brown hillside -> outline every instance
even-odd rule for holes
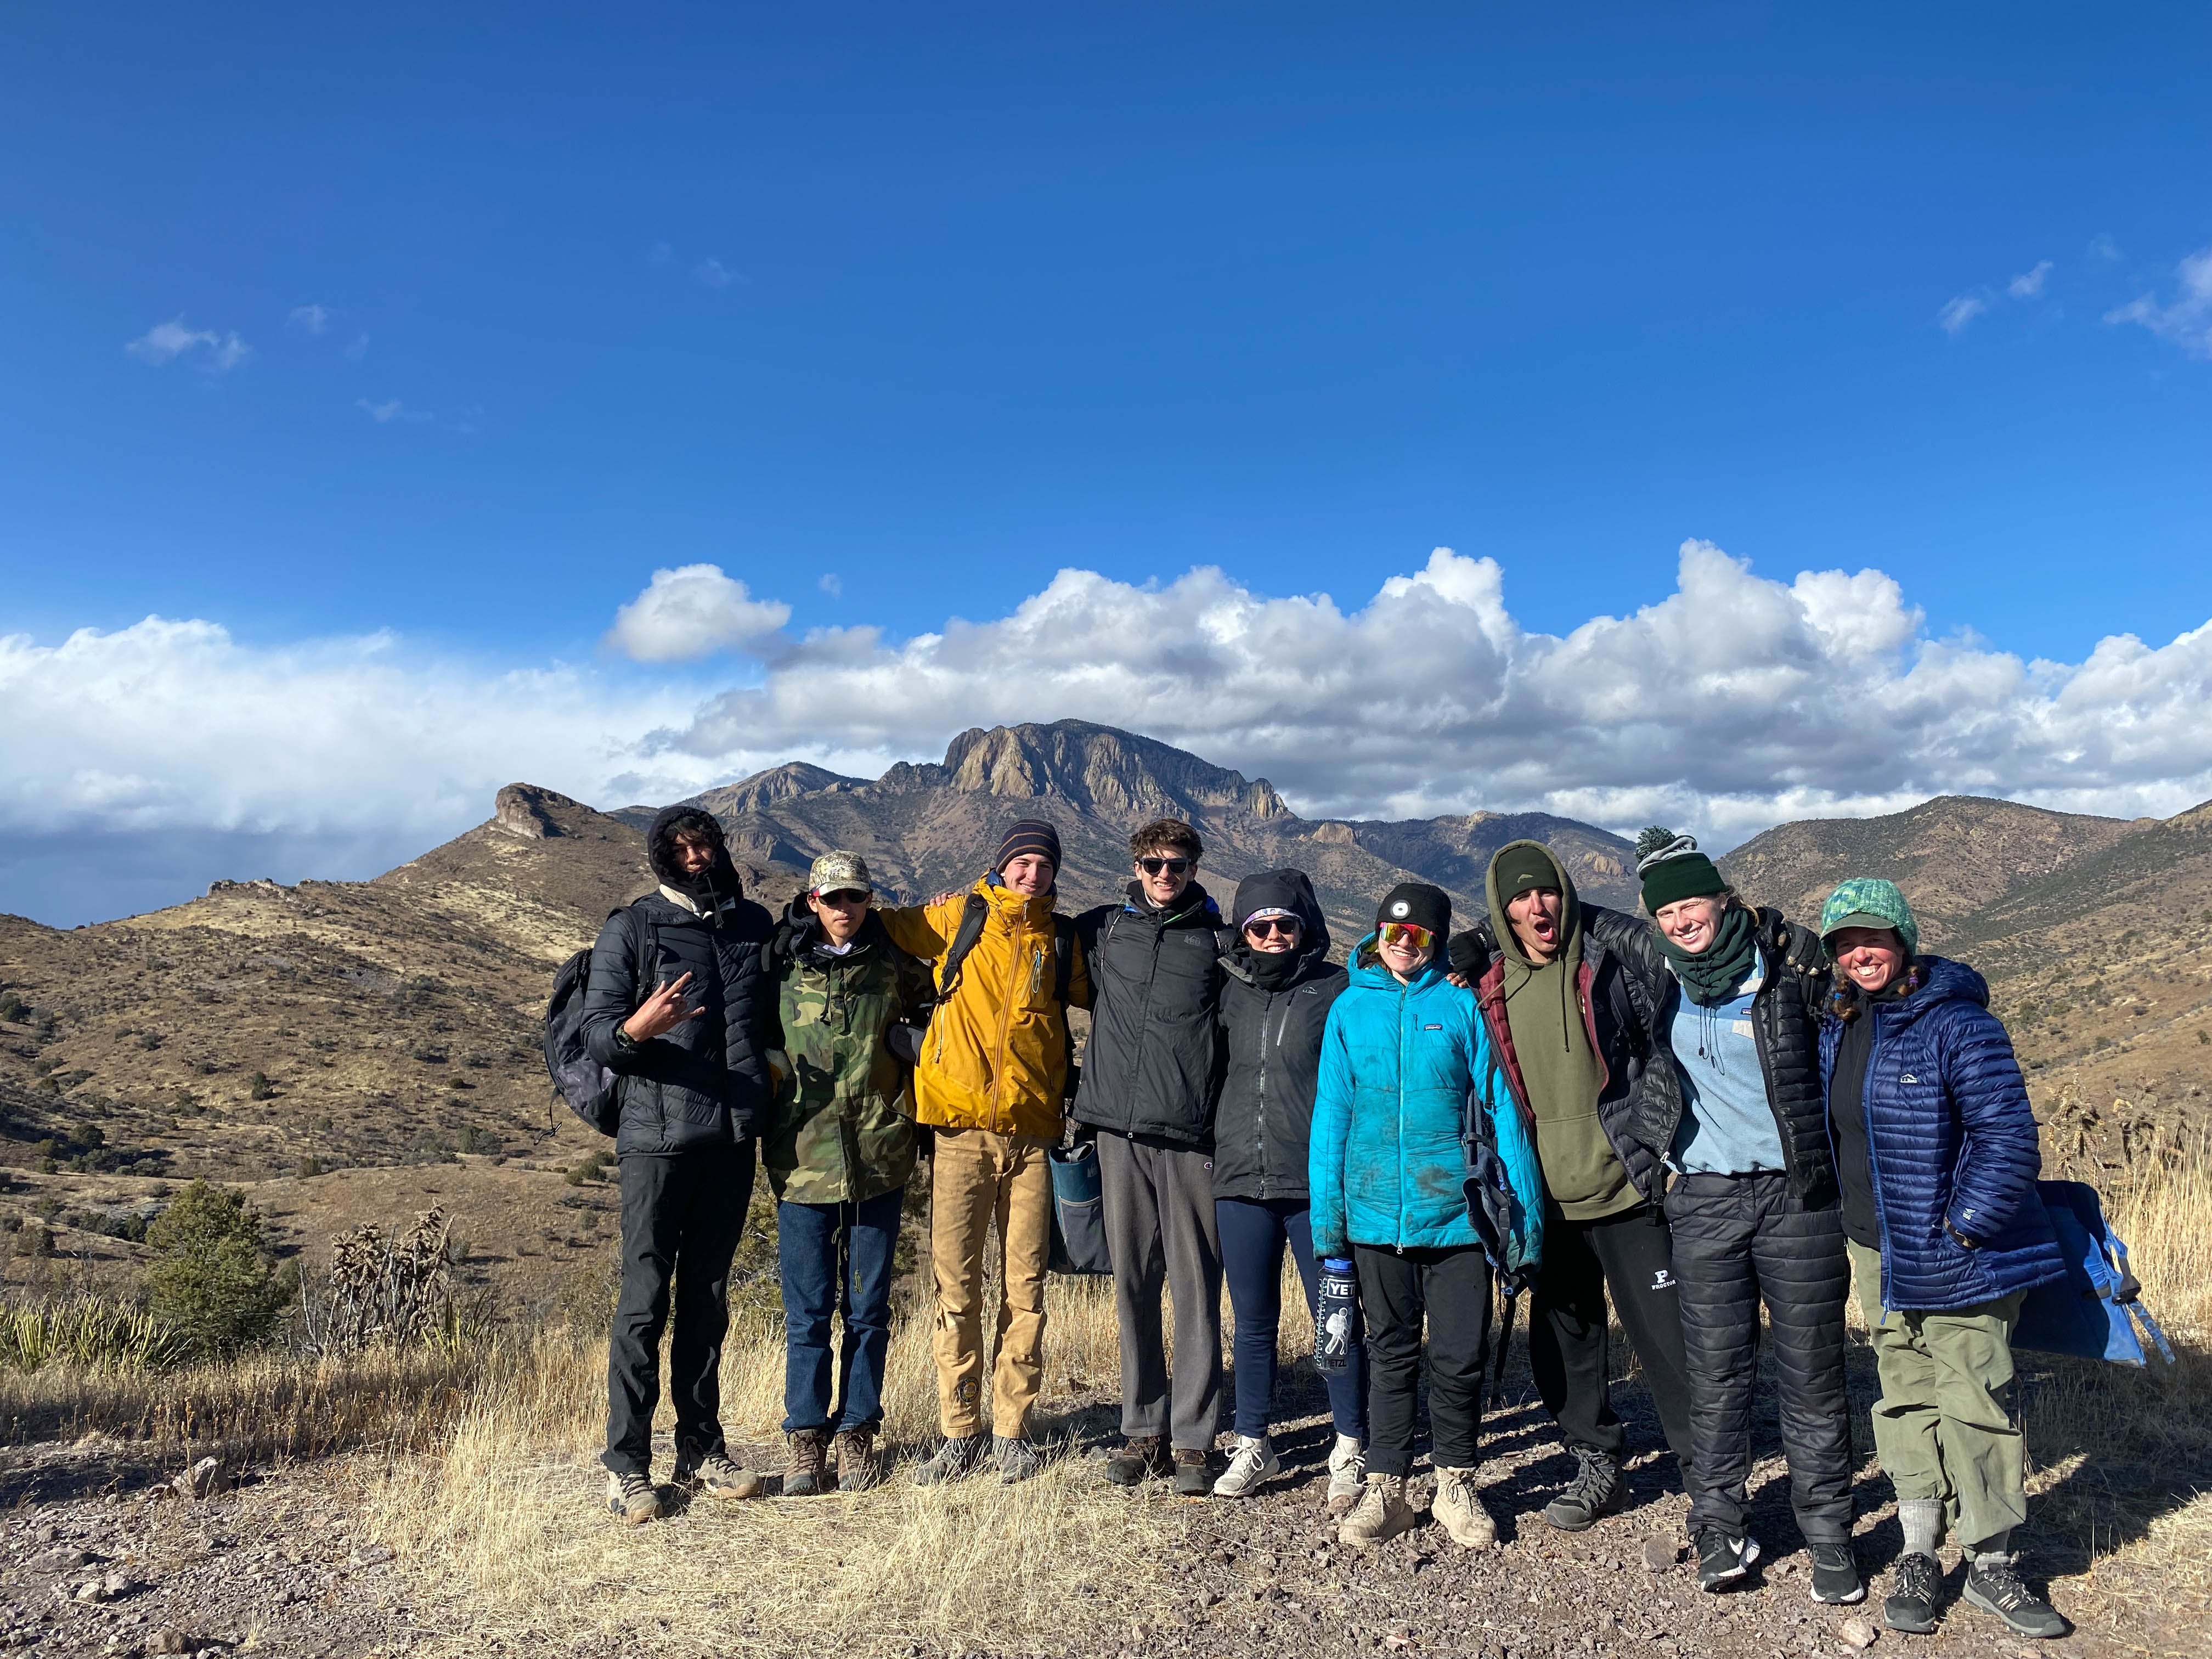
[[[2154,820],[2130,821],[2060,813],[1990,798],[1942,795],[1900,813],[1864,819],[1819,819],[1784,824],[1758,836],[1718,860],[1723,873],[1747,896],[1812,926],[1827,894],[1846,876],[1875,876],[1894,880],[1911,900],[1925,942],[1936,947],[1981,911],[2136,833]]]

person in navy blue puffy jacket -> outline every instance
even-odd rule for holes
[[[1986,981],[1965,963],[1918,952],[1917,926],[1900,891],[1888,881],[1856,878],[1839,884],[1823,908],[1820,931],[1838,968],[1837,988],[1823,1024],[1820,1058],[1853,1274],[1875,1349],[1882,1395],[1872,1411],[1877,1454],[1897,1492],[1905,1544],[1884,1614],[1892,1628],[1921,1634],[1935,1630],[1943,1575],[1936,1551],[1948,1523],[1969,1562],[1962,1598],[2026,1637],[2063,1637],[2071,1627],[2016,1575],[2011,1538],[2026,1517],[2023,1442],[2012,1405],[2011,1334],[2027,1291],[2063,1277],[2063,1262],[2038,1192],[2039,1132],[2008,1033],[1989,1009]]]
[[[1491,1317],[1492,1266],[1516,1277],[1532,1273],[1541,1255],[1542,1193],[1533,1137],[1496,1066],[1472,993],[1450,983],[1438,958],[1449,927],[1449,896],[1428,884],[1403,883],[1383,899],[1375,932],[1353,949],[1347,986],[1333,1004],[1324,1029],[1310,1148],[1310,1231],[1316,1256],[1352,1255],[1368,1331],[1370,1446],[1364,1495],[1338,1529],[1341,1543],[1367,1548],[1408,1529],[1419,1520],[1406,1498],[1425,1318],[1436,1486],[1431,1512],[1464,1547],[1492,1542],[1496,1528],[1474,1492],[1480,1378]],[[1504,1178],[1482,1187],[1483,1171],[1502,1168]],[[1470,1206],[1470,1187],[1496,1199]]]

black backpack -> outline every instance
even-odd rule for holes
[[[573,954],[557,970],[544,1020],[542,1043],[545,1063],[556,1092],[585,1123],[605,1136],[616,1135],[620,1118],[619,1076],[591,1056],[583,1040],[583,1010],[593,950],[588,946]],[[642,991],[649,972],[645,956],[653,939],[652,924],[636,917],[633,923],[633,942],[639,961],[634,986]],[[623,914],[618,908],[609,918]]]

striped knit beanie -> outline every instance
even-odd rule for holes
[[[1023,818],[1011,825],[999,847],[992,869],[1001,870],[1013,859],[1028,854],[1040,854],[1049,860],[1056,873],[1061,864],[1062,850],[1057,830],[1048,821]]]

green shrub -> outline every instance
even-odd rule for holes
[[[146,1271],[148,1308],[155,1317],[178,1328],[196,1355],[224,1359],[268,1340],[298,1291],[296,1268],[279,1270],[264,1247],[260,1218],[241,1199],[202,1181],[194,1181],[147,1229],[146,1242],[161,1258]]]

